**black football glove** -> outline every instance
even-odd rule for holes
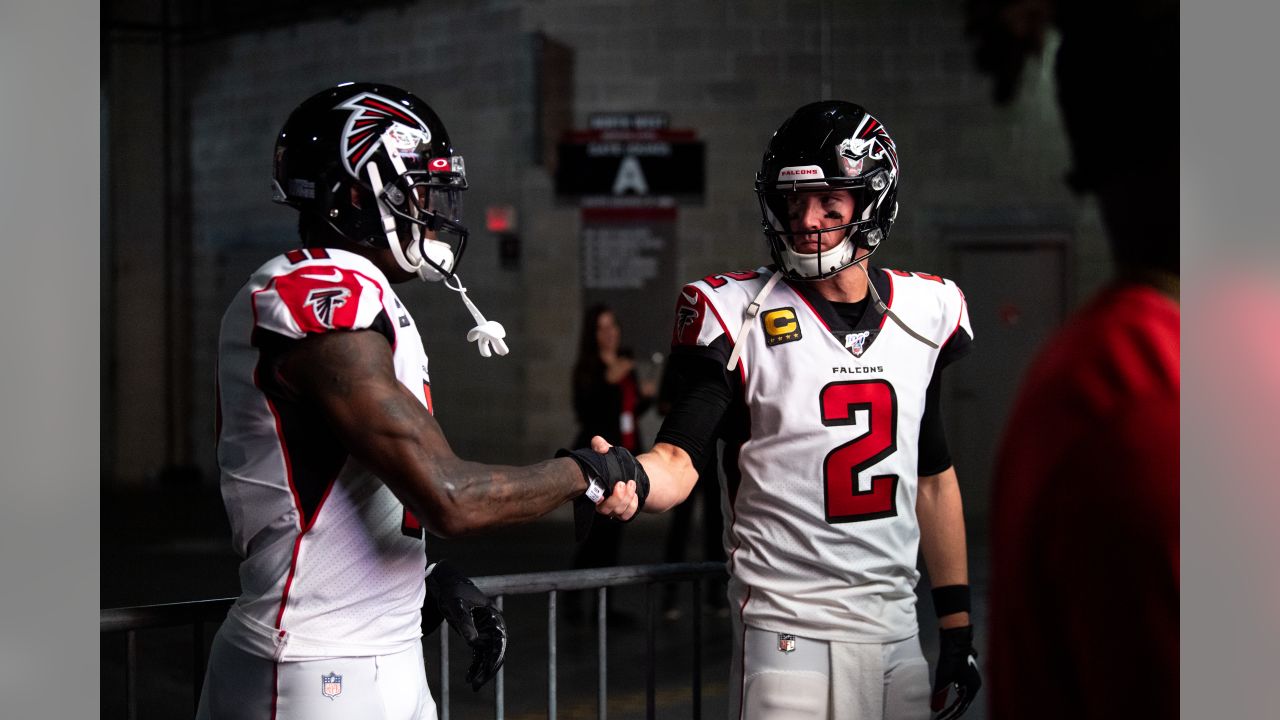
[[[425,581],[428,597],[423,609],[423,634],[433,632],[443,618],[471,646],[473,654],[472,662],[465,679],[476,692],[495,675],[504,662],[507,643],[507,633],[503,617],[490,598],[478,589],[471,581],[445,560],[434,564]]]
[[[601,454],[588,447],[574,450],[560,449],[555,457],[571,457],[579,464],[588,482],[588,491],[575,500],[574,506],[576,539],[580,543],[585,539],[595,518],[595,505],[609,497],[615,484],[635,480],[638,504],[636,515],[643,509],[649,490],[649,479],[643,467],[629,451],[619,446],[613,446],[607,453]]]
[[[963,715],[977,694],[982,684],[977,661],[977,652],[973,646],[973,626],[940,630],[940,648],[933,687],[931,709],[937,713],[936,720],[952,720]],[[948,706],[947,701],[950,690],[955,690],[955,699]]]

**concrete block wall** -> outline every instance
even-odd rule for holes
[[[663,111],[674,127],[695,128],[707,145],[706,203],[680,208],[678,275],[685,279],[767,261],[752,184],[761,153],[772,131],[792,110],[824,93],[864,104],[886,123],[898,143],[903,169],[900,219],[878,261],[891,266],[947,273],[947,229],[972,226],[1054,227],[1076,236],[1074,297],[1079,298],[1108,272],[1099,224],[1092,204],[1072,198],[1061,181],[1068,163],[1048,72],[1031,72],[1021,99],[1008,109],[993,108],[987,81],[972,69],[959,4],[940,0],[791,0],[689,0],[680,3],[645,0],[454,0],[414,3],[360,14],[353,20],[317,21],[200,44],[187,50],[193,204],[191,238],[200,267],[195,287],[195,378],[211,378],[218,317],[244,276],[260,261],[295,242],[294,213],[269,202],[268,184],[273,136],[291,109],[309,93],[346,79],[375,79],[409,88],[436,108],[468,163],[467,221],[474,233],[460,272],[479,307],[508,327],[512,356],[482,361],[462,338],[472,322],[455,297],[438,287],[403,285],[405,299],[425,329],[441,423],[458,453],[477,460],[536,461],[573,437],[568,391],[579,317],[577,209],[556,203],[548,170],[531,162],[534,73],[528,35],[539,31],[574,51],[574,124],[583,127],[590,112]],[[518,208],[524,257],[519,272],[498,269],[496,239],[482,229],[484,207],[510,203]],[[211,437],[211,390],[195,387],[197,414],[192,420],[195,438]],[[212,468],[212,448],[198,443],[201,465]],[[654,307],[668,313],[675,296],[655,299]]]
[[[483,207],[512,200],[519,190],[520,161],[529,155],[516,144],[529,110],[512,103],[524,94],[518,84],[530,82],[521,46],[506,40],[519,37],[516,11],[465,3],[433,5],[433,21],[424,24],[421,7],[375,11],[352,22],[332,20],[235,37],[209,46],[197,79],[192,81],[192,151],[199,159],[193,162],[194,217],[193,242],[208,266],[226,268],[227,272],[202,284],[198,338],[203,340],[196,357],[200,377],[212,377],[218,322],[227,302],[254,266],[296,243],[296,212],[269,201],[270,161],[275,134],[295,105],[312,93],[347,79],[374,80],[404,87],[426,100],[441,116],[453,142],[466,159],[471,187],[463,200],[472,234],[459,272],[473,300],[489,317],[505,323],[514,348],[524,345],[520,274],[499,270],[495,240],[483,230]],[[464,337],[474,322],[454,292],[416,282],[397,288],[422,328],[429,356],[437,416],[457,451],[470,459],[507,459],[490,437],[521,438],[523,425],[520,364],[506,358],[482,360]],[[212,450],[200,463],[213,468]]]
[[[799,105],[820,98],[826,85],[832,97],[863,103],[888,125],[898,144],[903,165],[902,212],[890,240],[876,260],[891,266],[948,273],[944,234],[953,228],[1008,227],[1064,230],[1079,240],[1073,247],[1074,284],[1068,291],[1078,301],[1110,271],[1093,203],[1072,197],[1061,180],[1069,163],[1048,71],[1031,72],[1021,97],[1011,108],[993,108],[988,81],[973,70],[959,6],[946,2],[824,2],[820,0],[662,3],[586,0],[528,4],[524,22],[575,48],[575,109],[579,127],[591,112],[657,109],[669,113],[673,127],[694,127],[707,144],[707,194],[703,206],[680,208],[678,276],[691,279],[715,271],[753,267],[768,260],[752,185],[761,154],[773,130]],[[564,387],[565,368],[574,361],[571,335],[566,341],[549,343],[529,372],[532,387]],[[557,215],[555,239],[562,251],[538,256],[554,261],[540,270],[530,257],[530,276],[567,271],[576,260],[575,218]],[[531,403],[529,413],[546,421],[529,423],[528,445],[553,445],[569,414],[561,404]],[[577,292],[573,285],[536,291],[529,285],[530,308],[540,305],[533,293],[565,308]],[[528,318],[540,335],[552,336],[560,320]],[[661,298],[654,305],[665,313],[673,301]]]

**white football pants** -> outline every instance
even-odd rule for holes
[[[384,656],[343,657],[304,661],[279,662],[249,654],[226,642],[219,633],[214,639],[196,718],[200,720],[422,720],[437,720],[436,708],[428,687],[420,643],[402,652]]]
[[[729,720],[928,720],[932,714],[929,707],[930,685],[928,665],[916,636],[887,644],[830,642],[748,627],[744,628],[735,617],[734,650],[730,671]]]

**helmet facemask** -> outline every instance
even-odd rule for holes
[[[392,125],[382,136],[379,149],[374,152],[360,171],[376,201],[386,241],[400,268],[417,274],[425,281],[435,281],[452,278],[464,252],[469,232],[461,222],[462,204],[461,192],[467,188],[463,159],[459,156],[431,158],[426,143],[406,148]]]
[[[801,280],[815,280],[827,278],[871,256],[879,247],[885,233],[880,227],[885,215],[884,208],[885,203],[895,203],[888,213],[890,223],[896,212],[896,204],[890,192],[892,184],[886,171],[878,170],[861,177],[819,178],[771,183],[758,176],[756,185],[763,226],[773,260],[788,277]],[[793,230],[787,199],[797,194],[827,193],[839,190],[849,191],[853,201],[853,215],[849,222],[817,230]],[[795,249],[798,242],[816,238],[818,250],[812,253],[799,252]],[[841,237],[831,248],[823,249],[823,240],[829,233]]]

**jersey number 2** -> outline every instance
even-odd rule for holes
[[[830,427],[857,424],[859,411],[866,411],[867,431],[859,437],[832,450],[826,457],[823,464],[825,512],[827,523],[855,522],[891,517],[897,515],[896,500],[899,477],[895,475],[879,475],[871,477],[869,490],[860,490],[859,474],[896,451],[896,429],[897,419],[896,396],[892,386],[884,380],[834,381],[820,391],[821,418],[824,425]]]

